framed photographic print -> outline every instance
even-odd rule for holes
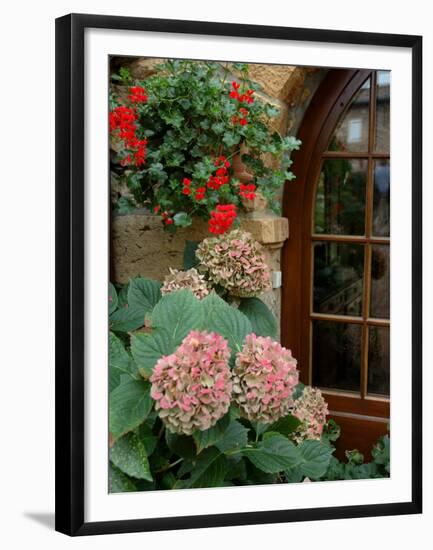
[[[421,36],[412,36],[74,14],[56,19],[56,529],[69,535],[81,535],[420,513],[422,508],[421,473]]]

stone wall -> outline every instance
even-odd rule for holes
[[[125,283],[129,278],[138,275],[162,280],[170,267],[181,268],[184,248],[186,240],[201,240],[209,235],[204,222],[196,221],[191,228],[180,229],[174,234],[169,234],[162,229],[160,218],[140,211],[134,214],[113,216],[112,223],[111,275],[113,282]],[[255,95],[278,107],[280,114],[273,122],[273,126],[283,135],[296,135],[303,115],[317,87],[327,71],[321,69],[276,65],[250,64],[249,68],[250,78],[261,85],[261,90]],[[254,203],[254,207],[242,216],[241,227],[251,232],[264,247],[271,270],[280,272],[281,249],[289,234],[288,220],[268,212],[265,203],[258,198]],[[127,65],[132,77],[139,80],[147,78],[155,72],[155,66],[161,59],[137,58],[114,58],[111,63],[114,72],[118,67]],[[281,288],[275,288],[262,297],[279,319],[281,306],[280,296]],[[121,192],[114,181],[112,187],[115,193]],[[237,175],[242,182],[242,168]]]

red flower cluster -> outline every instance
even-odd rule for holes
[[[126,148],[131,150],[121,162],[122,166],[133,164],[138,167],[145,163],[146,149],[147,140],[145,139],[141,140],[136,137],[136,125],[137,115],[134,110],[124,106],[118,106],[110,113],[109,118],[110,129],[111,133],[117,133],[118,137],[123,140]]]
[[[229,94],[232,99],[236,99],[240,104],[245,103],[250,104],[254,102],[254,98],[252,97],[254,93],[253,89],[248,89],[245,94],[239,94],[238,90],[240,86],[240,84],[234,81],[232,84],[233,89]],[[248,122],[247,117],[249,113],[245,107],[240,107],[238,116],[234,115],[231,119],[232,124],[239,124],[244,127]]]
[[[256,185],[254,184],[240,184],[240,190],[239,195],[248,200],[254,200],[256,196],[255,189],[256,191]]]
[[[228,169],[230,166],[230,162],[222,155],[215,159],[214,164],[217,169],[214,175],[211,175],[207,183],[207,188],[217,191],[223,185],[227,184],[229,181]]]
[[[132,103],[142,103],[147,102],[148,97],[146,94],[145,90],[140,86],[136,86],[134,87],[130,87],[129,92],[129,98]]]
[[[185,195],[189,195],[191,194],[191,190],[190,188],[191,184],[191,180],[187,178],[184,178],[183,181],[184,189],[183,187],[182,193]]]
[[[215,210],[210,212],[210,219],[208,225],[209,232],[216,234],[222,234],[226,232],[232,225],[237,215],[236,210],[236,206],[233,204],[227,204],[225,205],[217,205]]]
[[[161,216],[165,225],[172,225],[173,223],[173,219],[172,219],[167,211],[165,211],[161,213]]]

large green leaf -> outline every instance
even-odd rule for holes
[[[195,442],[197,450],[197,453],[199,453],[206,448],[212,446],[222,438],[230,423],[230,414],[228,413],[218,421],[215,425],[208,429],[203,431],[197,431],[193,434],[193,438]]]
[[[215,445],[221,452],[225,453],[231,451],[238,450],[246,446],[248,441],[248,434],[249,430],[236,420],[232,420],[222,436],[222,438],[215,442]]]
[[[192,437],[184,435],[179,434],[175,434],[169,431],[170,430],[165,430],[165,439],[168,447],[174,454],[186,459],[190,459],[196,457],[196,450],[194,442]]]
[[[133,433],[128,433],[117,441],[110,450],[110,459],[112,463],[124,473],[135,478],[152,481],[149,463],[145,447],[142,441]]]
[[[170,293],[164,296],[156,305],[152,313],[152,327],[158,329],[163,328],[170,336],[175,347],[179,346],[183,340],[192,329],[199,329],[202,324],[202,319],[203,311],[199,301],[190,290],[185,289]]]
[[[328,467],[333,450],[327,445],[315,440],[306,440],[300,444],[298,448],[300,455],[300,468],[303,474],[309,478],[316,479],[324,475]]]
[[[150,394],[150,384],[142,380],[135,380],[131,379],[123,382],[110,393],[109,416],[110,431],[115,439],[132,430],[143,422],[150,412],[153,404]]]
[[[220,487],[227,471],[227,461],[224,455],[221,454],[219,450],[214,447],[211,447],[202,452],[198,457],[192,470],[190,478],[183,483],[182,485],[187,488],[192,487]]]
[[[109,318],[109,322],[110,330],[117,332],[128,332],[136,330],[144,325],[144,316],[141,309],[131,307],[126,304],[126,305],[118,309],[111,314]]]
[[[118,299],[117,292],[114,286],[110,281],[109,283],[109,290],[108,294],[109,304],[109,315],[110,315],[117,309],[118,303]]]
[[[134,334],[131,338],[131,351],[141,375],[145,378],[150,377],[152,373],[156,363],[161,356],[171,354],[175,348],[171,335],[164,328],[159,328],[154,330],[151,334],[142,333]]]
[[[232,354],[241,350],[246,335],[252,332],[252,327],[248,318],[238,310],[228,304],[214,293],[212,293],[202,300],[201,304],[203,312],[203,329],[216,332],[222,335],[228,341]]]
[[[298,418],[290,414],[281,418],[277,421],[269,426],[269,431],[276,432],[286,436],[290,435],[292,433],[300,426],[301,422]]]
[[[285,437],[276,433],[270,433],[265,435],[262,441],[255,446],[250,448],[243,448],[242,453],[258,468],[267,473],[277,473],[284,470],[292,468],[297,466],[300,460],[299,452],[296,446]]]
[[[184,270],[187,270],[197,266],[199,262],[196,256],[196,251],[198,247],[199,243],[198,241],[193,241],[187,240],[185,245],[183,257],[183,266]]]
[[[140,278],[131,279],[128,290],[128,301],[129,307],[139,310],[144,318],[145,314],[151,312],[156,304],[161,299],[161,294],[160,290],[161,284],[157,281],[138,277]]]
[[[127,374],[132,376],[138,371],[133,360],[125,349],[122,341],[110,332],[109,337],[109,386],[110,392],[119,385],[121,374]]]
[[[154,435],[152,431],[148,425],[147,426],[147,421],[140,425],[136,430],[136,434],[139,440],[144,446],[146,453],[148,457],[153,453],[158,443],[158,439],[156,435]]]
[[[109,469],[109,492],[111,493],[132,492],[137,490],[135,484],[125,474],[112,464],[110,462]]]
[[[253,332],[259,336],[268,336],[273,338],[277,338],[278,326],[276,318],[266,304],[258,298],[254,297],[250,298],[242,298],[238,309],[247,316],[251,323]]]

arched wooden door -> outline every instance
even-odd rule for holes
[[[357,448],[367,456],[377,437],[386,433],[389,416],[389,334],[390,330],[389,297],[389,73],[365,70],[330,70],[315,95],[304,117],[299,134],[303,146],[293,157],[296,180],[286,184],[284,199],[284,215],[288,217],[290,235],[283,252],[282,341],[298,359],[303,382],[322,388],[332,415],[342,429],[338,450]]]

